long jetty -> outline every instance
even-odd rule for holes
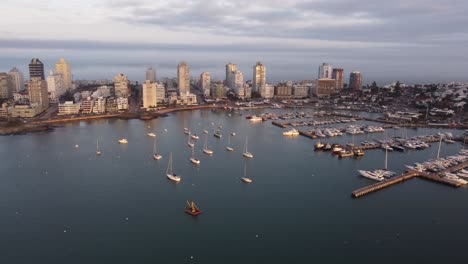
[[[435,174],[428,173],[417,171],[418,170],[409,169],[404,173],[398,176],[361,188],[356,190],[352,192],[352,197],[361,197],[374,192],[385,188],[405,181],[411,179],[418,177],[440,183],[450,186],[455,187],[459,187],[463,185],[459,182],[441,177]],[[451,172],[463,169],[468,167],[468,161],[463,163],[458,164],[440,172],[440,173]]]

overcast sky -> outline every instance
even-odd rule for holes
[[[191,67],[191,75],[197,78],[202,71],[210,71],[215,78],[223,79],[226,62],[238,63],[246,81],[252,78],[252,68],[256,61],[262,61],[267,67],[267,79],[271,82],[289,79],[295,80],[316,78],[318,65],[325,61],[336,67],[344,68],[346,76],[355,69],[363,73],[365,83],[375,80],[382,84],[395,80],[400,80],[407,83],[461,81],[468,81],[468,0],[249,0],[226,1],[218,0],[82,0],[78,1],[34,0],[0,0],[0,71],[7,71],[15,65],[27,75],[27,65],[32,57],[39,57],[46,65],[46,70],[50,70],[62,55],[71,63],[74,79],[111,78],[121,71],[134,80],[143,81],[145,69],[149,66],[156,68],[158,77],[172,77],[176,75],[176,66],[182,60],[187,60]]]

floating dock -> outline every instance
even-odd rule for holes
[[[413,178],[418,177],[440,183],[450,186],[455,187],[459,187],[463,185],[459,182],[441,177],[436,174],[422,172],[415,170],[410,169],[404,173],[400,175],[381,182],[378,182],[369,186],[358,189],[352,192],[352,197],[358,198],[368,194],[385,188],[393,185]],[[468,161],[463,163],[458,164],[438,173],[452,172],[463,169],[468,167]]]

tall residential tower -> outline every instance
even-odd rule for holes
[[[177,70],[178,76],[178,87],[179,93],[180,95],[189,93],[190,91],[190,70],[189,66],[187,62],[183,61],[184,62],[179,63]]]
[[[354,91],[358,91],[361,90],[362,86],[362,74],[358,71],[354,71],[350,73],[349,85],[349,89]]]
[[[260,62],[257,62],[255,66],[254,64],[253,71],[253,76],[252,85],[253,91],[254,91],[259,93],[262,86],[266,85],[266,69],[265,65]]]
[[[56,73],[62,75],[63,83],[64,86],[67,91],[71,91],[73,87],[72,86],[72,76],[70,64],[63,58],[61,58],[56,64]]]
[[[31,61],[31,63],[29,65],[29,70],[30,80],[32,80],[34,78],[38,78],[42,80],[44,80],[45,79],[44,74],[44,66],[42,62],[38,59],[37,58],[33,58]]]

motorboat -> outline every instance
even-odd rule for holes
[[[128,144],[128,140],[124,138],[120,139],[117,141],[121,144]]]
[[[286,131],[282,133],[285,136],[294,136],[299,135],[299,131],[293,128],[293,129]]]
[[[152,133],[147,133],[147,136],[152,137],[154,137],[152,138],[156,137],[156,134],[151,132]]]

